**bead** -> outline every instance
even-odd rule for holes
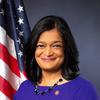
[[[60,94],[60,91],[58,90],[56,90],[54,94],[56,95],[56,96]]]
[[[46,93],[51,91],[51,89],[52,91],[54,87],[58,85],[58,83],[63,81],[63,79],[59,79],[54,85],[43,91],[39,91],[38,86],[36,83],[34,91],[37,95],[41,94],[42,95],[46,94]],[[55,90],[55,95],[59,95],[60,91],[58,89],[56,92]]]

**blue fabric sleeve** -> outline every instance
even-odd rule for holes
[[[92,84],[87,84],[87,85],[80,87],[80,89],[77,94],[76,99],[77,100],[100,100],[100,97],[95,88]]]

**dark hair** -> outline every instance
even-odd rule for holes
[[[62,70],[62,75],[65,79],[69,80],[73,79],[77,76],[79,75],[79,71],[78,64],[79,63],[78,58],[79,55],[78,52],[74,39],[67,23],[63,18],[56,16],[47,16],[45,17],[44,17],[38,21],[36,25],[34,27],[32,31],[32,35],[29,43],[29,47],[27,59],[27,66],[28,66],[26,71],[27,71],[28,78],[32,81],[36,82],[40,80],[41,76],[41,70],[38,66],[38,65],[34,57],[37,43],[40,36],[42,32],[44,32],[52,29],[57,28],[58,32],[59,31],[64,42],[64,51],[65,57],[63,65],[61,66]]]

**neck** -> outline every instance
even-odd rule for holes
[[[50,72],[42,71],[42,77],[39,85],[47,86],[51,86],[55,83],[61,78],[62,78],[61,71],[54,72]]]

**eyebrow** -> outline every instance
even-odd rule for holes
[[[51,43],[64,43],[61,41],[51,41]],[[36,42],[39,43],[46,43],[43,41],[38,41],[40,42]]]

